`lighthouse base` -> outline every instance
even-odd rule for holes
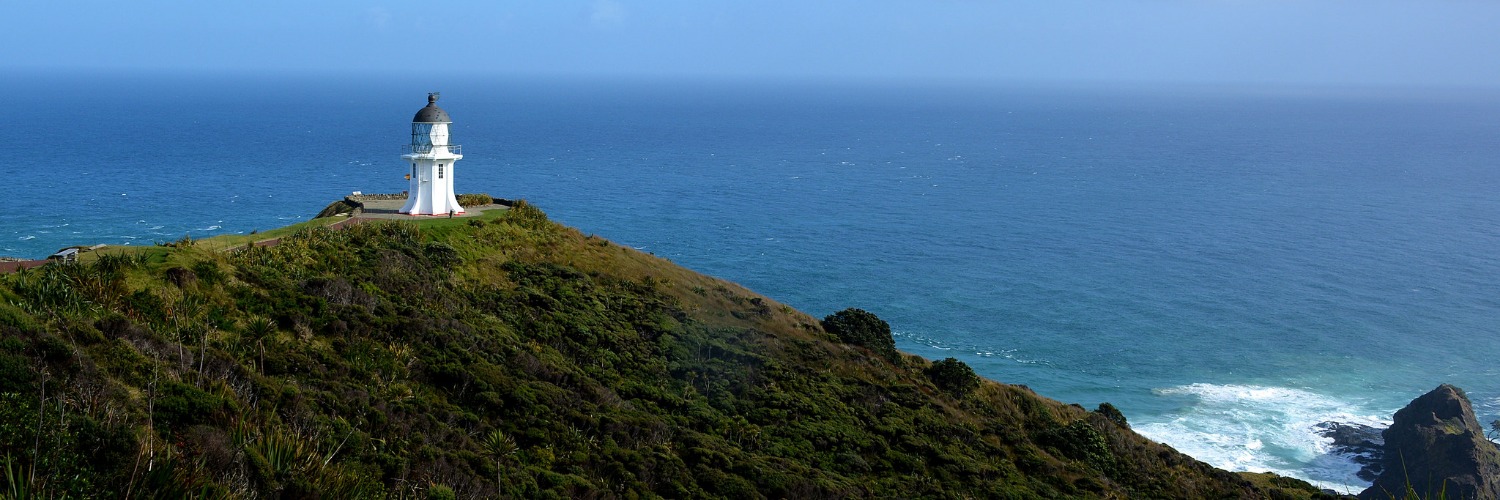
[[[451,193],[444,196],[435,196],[431,193],[418,192],[410,194],[406,202],[399,211],[399,213],[414,215],[438,215],[463,214],[465,210]]]
[[[344,200],[357,208],[355,213],[357,217],[383,219],[402,219],[416,217],[444,217],[449,216],[448,212],[424,214],[413,214],[408,211],[404,212],[400,209],[406,205],[408,198],[404,192],[393,194],[367,194],[346,196]],[[484,207],[470,207],[466,209],[457,210],[452,214],[456,217],[481,215],[485,212]]]

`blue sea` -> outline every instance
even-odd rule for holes
[[[1367,485],[1313,428],[1328,421],[1386,425],[1395,409],[1443,382],[1465,388],[1485,423],[1500,412],[1500,91],[1265,87],[1165,87],[586,80],[463,77],[416,80],[377,75],[320,76],[24,73],[0,75],[3,174],[10,182],[0,223],[0,255],[39,257],[73,244],[134,245],[268,229],[300,221],[349,192],[399,192],[405,185],[399,147],[409,139],[409,121],[431,91],[440,91],[465,156],[454,171],[460,191],[531,200],[562,222],[755,289],[818,317],[849,306],[871,310],[893,325],[899,348],[931,358],[957,357],[985,376],[1090,408],[1107,400],[1122,409],[1136,430],[1219,467],[1290,474],[1332,488],[1357,491]]]

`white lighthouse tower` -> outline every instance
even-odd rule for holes
[[[408,198],[400,212],[415,215],[444,215],[464,213],[464,208],[457,203],[454,188],[454,166],[457,160],[462,159],[459,146],[450,142],[449,127],[452,121],[448,114],[435,104],[440,93],[429,93],[427,105],[416,113],[412,125],[411,143],[403,147],[402,159],[410,165]]]

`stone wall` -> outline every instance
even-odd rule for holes
[[[408,195],[405,193],[400,193],[396,194],[368,194],[350,195],[345,197],[345,201],[356,202],[354,203],[370,200],[391,200],[406,199]]]

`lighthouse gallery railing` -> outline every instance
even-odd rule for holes
[[[461,145],[439,145],[407,144],[402,146],[402,154],[430,154],[434,148],[446,147],[450,153],[457,155],[461,154]]]

